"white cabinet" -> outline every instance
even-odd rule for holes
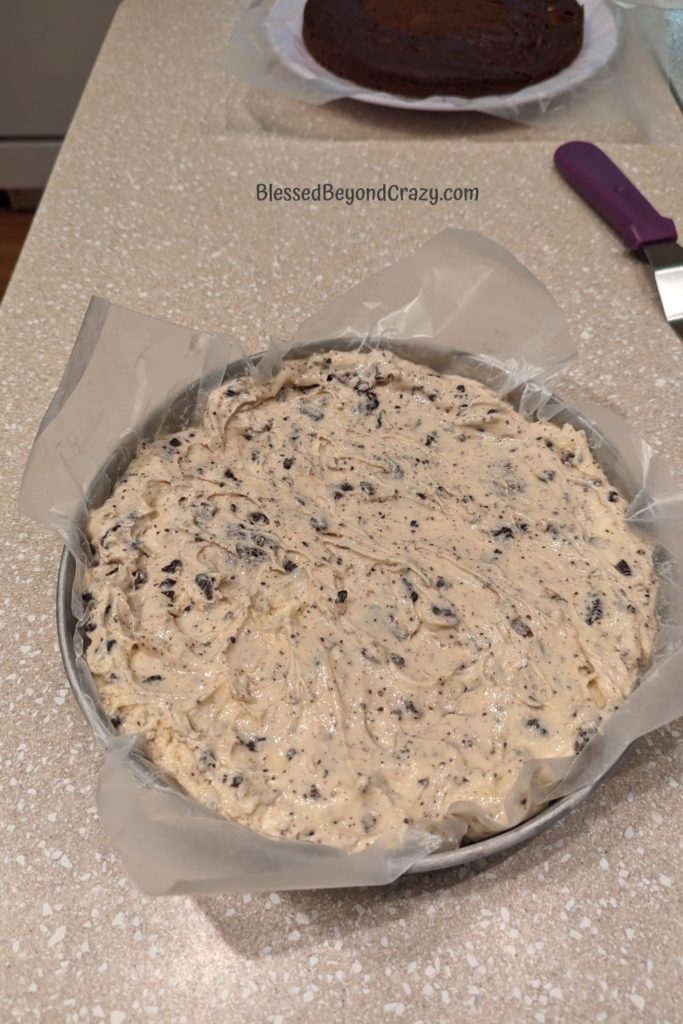
[[[0,0],[0,190],[39,189],[44,187],[65,133],[120,0]]]

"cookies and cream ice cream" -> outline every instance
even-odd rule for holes
[[[85,579],[87,661],[107,712],[120,732],[144,735],[151,757],[198,800],[235,821],[266,833],[357,849],[404,822],[439,831],[451,812],[476,805],[502,829],[510,823],[505,800],[528,761],[575,754],[632,689],[657,633],[653,550],[624,523],[626,504],[593,458],[584,434],[569,426],[527,421],[482,383],[439,374],[382,350],[368,353],[329,353],[287,362],[273,381],[232,380],[211,394],[201,424],[143,444],[112,495],[89,519],[94,560]]]

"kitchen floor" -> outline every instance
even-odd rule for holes
[[[19,212],[4,208],[0,208],[0,300],[2,300],[22,248],[25,239],[31,225],[34,214],[30,212]]]

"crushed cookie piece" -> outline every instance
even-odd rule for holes
[[[195,576],[195,582],[204,595],[207,601],[211,601],[214,596],[213,582],[210,576],[205,573],[200,573]]]
[[[602,600],[598,595],[591,600],[585,615],[585,620],[588,625],[593,625],[601,619],[603,615],[603,604]]]

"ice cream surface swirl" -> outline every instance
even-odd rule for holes
[[[268,835],[322,842],[352,850],[405,823],[439,831],[455,811],[477,833],[470,811],[475,804],[502,830],[510,823],[508,795],[527,762],[576,753],[632,689],[657,632],[653,551],[623,520],[627,505],[592,456],[585,435],[570,426],[529,422],[486,386],[468,378],[443,375],[382,350],[362,353],[324,353],[286,363],[267,384],[244,376],[212,391],[201,424],[143,444],[109,499],[91,515],[88,528],[95,558],[85,577],[87,661],[105,708],[120,732],[145,736],[151,758],[205,806]]]

